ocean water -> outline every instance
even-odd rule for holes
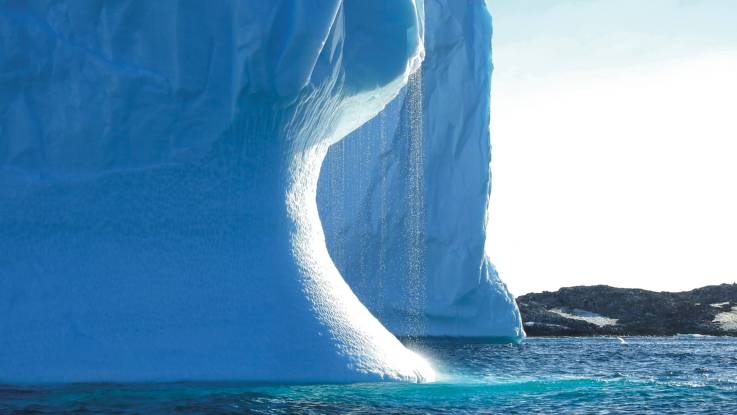
[[[737,338],[677,336],[673,337],[626,337],[623,342],[616,338],[531,338],[520,344],[512,345],[444,340],[427,340],[410,343],[412,347],[431,359],[441,374],[440,381],[430,384],[409,384],[387,383],[336,385],[266,385],[229,383],[215,384],[83,384],[60,386],[0,386],[0,413],[28,413],[41,414],[67,412],[81,414],[103,413],[128,414],[293,414],[297,413],[316,414],[370,413],[375,414],[544,413],[684,413],[737,414]]]

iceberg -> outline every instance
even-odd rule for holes
[[[395,334],[406,336],[444,336],[495,337],[517,342],[525,335],[515,300],[499,277],[484,250],[490,189],[490,145],[491,17],[485,2],[442,0],[427,0],[425,4],[425,61],[400,93],[379,115],[330,148],[322,173],[318,194],[318,203],[330,253],[341,273],[365,305]]]
[[[85,2],[35,0],[0,4],[0,258],[0,382],[55,382],[226,380],[321,382],[384,380],[425,381],[435,379],[433,369],[423,357],[405,348],[362,304],[343,279],[329,256],[316,205],[319,172],[328,148],[380,112],[396,96],[423,59],[423,10],[421,0],[287,0],[223,2]]]

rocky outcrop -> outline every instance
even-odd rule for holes
[[[656,292],[639,289],[624,289],[600,285],[563,288],[555,292],[531,293],[517,298],[527,334],[531,336],[628,335],[664,335],[687,334],[720,335],[737,335],[737,284],[723,284],[716,286],[709,286],[685,292]]]

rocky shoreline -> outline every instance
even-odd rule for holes
[[[685,292],[656,292],[639,289],[616,288],[602,285],[569,287],[553,292],[531,293],[517,298],[527,336],[558,336],[637,335],[668,336],[680,334],[723,335],[737,336],[737,284],[723,284],[714,286],[708,286]]]

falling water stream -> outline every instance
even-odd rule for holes
[[[402,95],[384,111],[345,139],[333,144],[323,167],[326,171],[323,204],[328,210],[325,226],[331,256],[346,280],[366,306],[381,320],[388,318],[385,322],[399,334],[414,337],[424,334],[426,292],[424,234],[425,212],[422,101],[422,73],[418,70],[410,77]]]
[[[406,178],[407,182],[407,250],[408,272],[407,276],[408,292],[408,312],[410,319],[408,327],[409,335],[418,336],[424,334],[424,315],[425,295],[426,291],[424,273],[424,193],[423,184],[424,168],[423,164],[422,81],[422,72],[419,70],[410,76],[407,86],[407,92],[405,108],[407,112],[405,120],[408,143],[408,174]]]
[[[386,174],[381,174],[379,180],[379,240],[377,284],[376,313],[379,315],[383,315],[385,311],[385,299],[384,290],[385,282],[384,280],[387,269],[385,250],[385,243],[387,232],[387,179]],[[379,170],[384,173],[387,169],[387,161],[384,155],[391,143],[386,132],[386,116],[384,112],[381,112],[378,117],[379,127]]]

